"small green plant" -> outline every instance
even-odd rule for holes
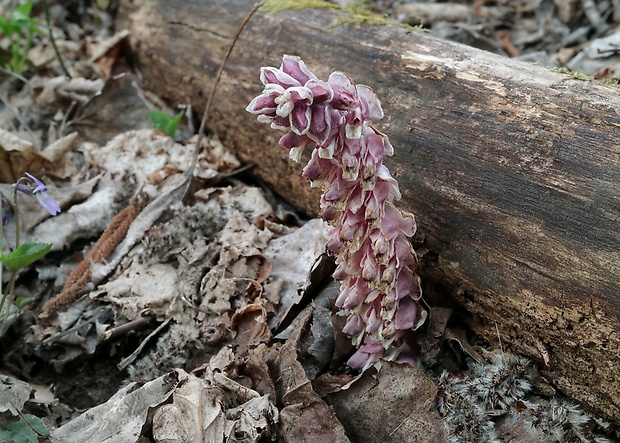
[[[151,110],[148,114],[154,128],[162,131],[174,138],[177,132],[177,128],[184,114],[184,111],[181,111],[172,117],[162,111],[158,110]]]
[[[39,20],[30,17],[33,4],[31,0],[17,7],[11,14],[9,18],[0,17],[0,33],[4,35],[9,39],[10,45],[10,61],[5,67],[15,73],[20,74],[24,71],[27,61],[28,52],[35,34],[43,33],[44,31],[38,27]]]
[[[4,196],[0,195],[1,204],[0,209],[1,216],[0,231],[0,337],[5,332],[8,326],[8,320],[12,312],[19,311],[29,302],[29,298],[19,297],[14,301],[14,292],[18,271],[30,265],[40,259],[48,253],[52,245],[47,243],[30,243],[20,244],[19,235],[20,231],[19,214],[17,202],[17,193],[20,192],[36,198],[40,205],[53,216],[57,215],[60,211],[60,207],[47,193],[47,188],[43,182],[26,172],[26,175],[13,184],[14,194],[13,205]],[[4,237],[3,227],[14,218],[15,232],[15,249],[8,253],[2,254],[4,245],[2,241]],[[7,286],[3,290],[3,281],[2,276],[4,268],[11,270],[12,274]]]
[[[11,422],[0,422],[0,441],[4,442],[11,441],[15,443],[39,443],[39,437],[46,438],[50,436],[50,433],[41,420],[33,415],[27,414],[23,414],[19,420]]]

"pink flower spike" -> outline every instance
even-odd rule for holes
[[[332,102],[332,106],[336,109],[343,110],[352,110],[358,100],[357,96],[357,92],[350,78],[345,74],[341,72],[333,72],[330,76],[327,82],[333,90],[334,94]]]
[[[349,195],[348,204],[348,208],[350,212],[354,213],[358,213],[360,208],[363,206],[366,196],[366,192],[360,184],[357,184],[353,189]]]
[[[329,102],[333,99],[334,93],[330,85],[322,80],[312,79],[307,82],[303,85],[307,88],[310,89],[313,95],[313,103],[319,104],[325,102]]]
[[[396,283],[395,288],[396,295],[399,299],[404,298],[412,293],[412,289],[414,289],[414,276],[412,272],[409,268],[405,267],[400,270]]]
[[[310,128],[311,122],[311,112],[310,108],[306,107],[296,106],[289,116],[290,120],[290,126],[293,131],[294,132],[299,135],[303,135],[307,133]]]
[[[262,94],[253,99],[246,108],[247,111],[256,114],[263,114],[275,117],[275,110],[278,105],[275,101],[284,91],[284,89],[277,85],[273,85],[278,87],[269,88],[265,88]]]
[[[366,120],[374,121],[382,119],[384,115],[382,108],[378,99],[376,95],[373,90],[369,87],[365,85],[357,85],[356,88],[357,94],[362,104],[362,109],[365,121]]]
[[[313,142],[305,136],[300,136],[292,132],[288,132],[283,136],[280,139],[278,143],[285,148],[290,149],[302,147],[306,147]]]
[[[364,325],[363,321],[360,316],[356,314],[351,314],[348,319],[347,322],[343,328],[342,332],[350,336],[355,336],[359,334],[364,331]]]
[[[309,80],[316,80],[316,76],[310,71],[300,57],[296,56],[288,55],[284,55],[282,63],[280,70],[297,80],[301,85],[305,85]]]
[[[428,316],[419,302],[421,296],[420,279],[414,272],[418,260],[408,237],[413,236],[417,228],[412,214],[402,212],[393,205],[401,198],[398,183],[383,162],[385,157],[393,155],[394,149],[386,135],[373,128],[370,123],[383,117],[382,107],[374,91],[366,85],[355,85],[347,75],[341,72],[332,72],[327,82],[318,79],[298,56],[284,55],[280,68],[261,68],[261,80],[264,85],[262,93],[248,104],[247,111],[257,115],[257,120],[287,132],[278,142],[289,150],[289,157],[299,161],[306,147],[312,149],[309,163],[304,167],[302,176],[310,180],[311,186],[322,189],[319,215],[330,225],[326,250],[335,257],[336,267],[333,278],[340,282],[340,294],[334,303],[348,315],[344,331],[359,348],[347,363],[352,367],[364,370],[373,365],[381,358],[394,361],[405,347],[404,338],[407,331],[417,329]]]
[[[365,216],[366,220],[371,221],[384,218],[385,212],[385,203],[388,197],[390,190],[389,184],[385,182],[378,182],[375,186],[374,190],[368,192],[368,196],[366,200],[366,207]]]
[[[274,101],[277,105],[276,110],[276,114],[281,117],[287,117],[292,113],[295,108],[303,108],[304,110],[308,109],[308,106],[312,104],[312,94],[309,89],[302,87],[292,87],[287,89],[284,93],[278,96]]]
[[[347,365],[354,369],[361,369],[362,371],[370,367],[376,363],[383,356],[384,352],[383,346],[378,342],[373,341],[372,343],[379,343],[380,348],[375,345],[371,346],[364,345],[358,349],[358,351],[347,361]]]
[[[377,308],[376,310],[373,302],[366,310],[363,316],[366,321],[366,333],[371,335],[375,334],[380,330],[382,322],[381,319],[377,313]]]
[[[398,308],[395,313],[394,322],[397,329],[401,330],[405,330],[412,329],[414,325],[417,314],[417,304],[412,300],[408,298],[400,300]]]
[[[364,139],[366,143],[367,151],[367,155],[371,157],[364,160],[369,163],[372,162],[376,164],[377,166],[381,166],[385,153],[385,141],[383,137],[382,137],[374,131],[370,131],[365,135]]]
[[[329,136],[331,129],[331,120],[327,114],[327,109],[323,106],[312,106],[311,109],[312,114],[311,117],[311,127],[306,135],[319,145],[325,143]]]
[[[389,171],[385,165],[381,165],[378,171],[377,178],[390,184],[390,193],[388,197],[388,201],[392,202],[393,201],[397,201],[401,199],[401,194],[399,190],[398,182],[392,177]]]
[[[276,85],[286,88],[302,86],[300,82],[286,73],[278,69],[271,67],[262,67],[261,72],[260,79],[264,86],[271,85]]]

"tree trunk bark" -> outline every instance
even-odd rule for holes
[[[261,90],[259,67],[279,66],[282,54],[297,54],[323,80],[334,70],[348,72],[356,83],[371,85],[380,98],[387,117],[376,126],[388,135],[397,152],[385,162],[399,182],[403,196],[400,207],[415,214],[419,227],[417,251],[423,255],[420,274],[436,291],[429,290],[430,304],[458,302],[470,327],[493,343],[497,342],[496,324],[502,341],[537,360],[553,383],[565,393],[612,419],[620,421],[620,191],[620,94],[618,88],[578,79],[394,26],[353,23],[330,26],[338,19],[352,17],[332,10],[305,9],[274,14],[258,13],[252,18],[232,54],[219,87],[208,125],[242,160],[256,164],[256,173],[299,209],[315,215],[319,196],[300,176],[301,166],[288,160],[287,151],[276,144],[280,134],[259,123],[243,109]],[[246,13],[251,9],[255,0],[123,0],[120,7],[118,24],[131,30],[131,42],[146,86],[174,104],[190,103],[201,113],[220,62]]]

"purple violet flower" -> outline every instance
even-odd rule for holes
[[[349,316],[343,331],[351,337],[358,350],[347,363],[352,367],[366,369],[382,358],[394,361],[405,346],[404,334],[421,326],[427,315],[419,303],[421,292],[419,278],[413,273],[418,260],[408,238],[415,233],[416,227],[413,215],[398,210],[393,203],[401,198],[397,182],[383,163],[384,157],[393,155],[394,150],[386,135],[372,128],[368,123],[383,118],[383,110],[373,90],[366,85],[355,85],[345,73],[333,72],[326,83],[321,81],[310,71],[299,57],[284,55],[281,68],[262,67],[260,79],[264,86],[262,93],[251,101],[246,110],[257,115],[258,121],[270,124],[272,128],[287,131],[278,143],[289,150],[290,157],[298,162],[307,146],[312,148],[311,158],[301,175],[323,190],[320,215],[330,226],[326,248],[335,257],[337,268],[333,275],[342,285],[335,305]]]
[[[12,188],[25,194],[35,197],[40,205],[53,216],[57,215],[62,210],[58,204],[47,192],[47,188],[43,182],[27,172],[25,172],[25,176],[20,178],[16,183],[12,184]]]

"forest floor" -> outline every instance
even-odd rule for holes
[[[334,262],[324,254],[326,229],[320,221],[296,212],[249,172],[213,134],[200,141],[196,135],[200,110],[173,109],[139,84],[126,32],[114,27],[114,14],[120,0],[76,1],[35,2],[27,15],[16,1],[0,0],[0,67],[0,187],[3,219],[2,254],[8,254],[19,244],[39,242],[52,245],[46,256],[14,272],[4,268],[0,284],[7,297],[0,313],[0,441],[115,442],[323,441],[328,442],[591,442],[620,441],[620,426],[585,412],[546,381],[527,359],[491,347],[462,330],[445,331],[449,310],[437,311],[418,340],[422,354],[418,367],[387,362],[360,375],[345,365],[355,348],[341,331],[345,319],[333,310],[339,287],[330,277]],[[425,27],[432,35],[601,81],[620,80],[620,0],[528,0],[407,2],[375,0],[362,5],[396,21]],[[32,197],[16,193],[11,186],[27,172],[43,180],[62,212],[53,216]],[[11,52],[11,31],[15,30],[16,52]],[[31,41],[21,64],[19,52]],[[191,163],[199,141],[197,163]],[[340,0],[343,7],[356,3]]]

